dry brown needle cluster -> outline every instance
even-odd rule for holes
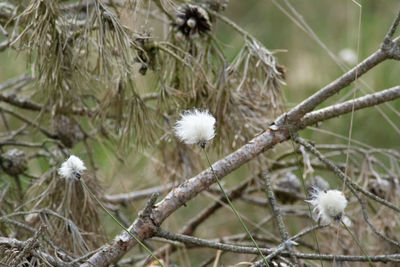
[[[137,242],[126,234],[117,235],[103,220],[104,214],[78,180],[62,178],[57,169],[73,151],[80,153],[88,168],[81,176],[87,186],[136,237],[144,241],[165,266],[213,266],[247,262],[252,266],[264,266],[258,255],[262,251],[270,265],[313,266],[324,262],[399,262],[399,198],[400,152],[395,149],[377,149],[357,142],[347,146],[335,144],[313,144],[298,137],[298,132],[321,121],[400,98],[400,90],[398,86],[317,110],[315,108],[385,60],[400,59],[399,37],[394,37],[400,18],[399,14],[377,51],[358,65],[285,113],[281,85],[285,84],[286,69],[277,62],[276,51],[271,51],[252,35],[223,14],[229,2],[222,0],[199,0],[195,1],[165,0],[136,1],[132,0],[27,0],[0,1],[0,53],[16,54],[26,65],[21,75],[0,83],[0,266],[121,266],[158,266],[140,249],[128,254]],[[207,139],[212,157],[221,157],[212,165],[219,180],[249,162],[240,184],[226,192],[247,217],[243,216],[260,248],[256,249],[244,233],[228,230],[235,222],[225,213],[226,199],[214,185],[215,176],[206,166],[201,150],[181,143],[173,134],[173,128],[182,111],[195,109],[208,110],[215,119],[215,139]],[[118,184],[105,177],[117,168],[107,161],[138,168],[128,179],[138,179],[142,188],[156,181],[156,186],[121,194],[112,194],[102,187]],[[313,189],[323,195],[336,183],[344,186],[342,192],[337,191],[322,204],[315,199],[310,202],[333,218],[330,225],[322,225],[305,201]],[[217,32],[221,25],[242,42],[242,46],[231,57]],[[182,207],[175,217],[174,233],[165,230],[162,223]],[[165,194],[157,203],[154,195],[139,215],[137,208],[143,205],[139,200],[149,198],[153,193]],[[199,248],[211,248],[199,256],[187,252]],[[343,201],[338,212],[330,212],[336,199]],[[146,162],[130,163],[132,153]],[[193,237],[203,227],[206,238]],[[131,181],[123,185],[126,190],[131,187]],[[278,146],[274,153],[262,154]]]

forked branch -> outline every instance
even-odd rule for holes
[[[216,162],[212,166],[218,177],[222,178],[262,153],[272,148],[277,144],[291,139],[290,131],[295,132],[317,122],[350,112],[353,102],[349,101],[342,104],[311,113],[302,120],[305,115],[313,110],[324,101],[350,84],[356,79],[387,59],[399,59],[399,38],[388,42],[386,37],[383,45],[378,50],[355,67],[302,102],[287,113],[279,117],[272,126],[263,133],[224,158]],[[147,239],[157,233],[157,229],[163,222],[167,218],[179,208],[214,183],[215,179],[211,171],[207,169],[170,191],[166,197],[154,206],[146,219],[140,217],[131,225],[130,229],[134,234],[142,239]],[[81,266],[105,266],[114,263],[136,244],[134,239],[119,234],[110,245],[106,245]],[[399,97],[399,87],[390,89],[354,100],[356,109],[359,109],[379,104]],[[358,256],[328,255],[320,255],[296,253],[296,258],[347,261],[367,261],[366,257]],[[398,255],[383,255],[370,258],[374,261],[399,261]],[[387,36],[391,39],[398,25],[400,12]]]

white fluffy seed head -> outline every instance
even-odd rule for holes
[[[177,121],[174,128],[176,136],[182,141],[187,144],[198,144],[204,148],[207,141],[211,140],[215,135],[215,130],[214,126],[216,121],[214,117],[206,110],[202,111],[195,109],[194,110],[186,111],[181,115],[181,119]]]
[[[339,52],[339,57],[346,63],[350,65],[355,65],[357,62],[357,53],[353,50],[349,48],[345,48]]]
[[[336,190],[324,190],[322,191],[314,188],[314,192],[312,194],[312,199],[307,202],[311,203],[314,207],[314,211],[317,215],[317,220],[321,219],[322,224],[328,224],[333,221],[337,221],[341,219],[344,211],[347,205],[347,201],[342,191]]]
[[[82,175],[84,170],[86,170],[86,168],[82,160],[79,158],[73,155],[71,155],[61,166],[58,171],[59,175],[64,178],[67,179],[80,179]]]

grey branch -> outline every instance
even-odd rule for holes
[[[277,204],[273,189],[270,178],[269,173],[266,171],[264,174],[265,187],[270,205],[277,222],[279,230],[283,243],[284,243],[289,239],[289,235],[286,229],[286,227],[282,216],[280,212],[280,210]],[[291,259],[295,266],[299,266],[298,265],[297,259],[293,252],[293,249],[289,241],[286,245],[281,247],[287,247],[288,250],[290,254]]]
[[[155,193],[160,193],[167,192],[173,188],[174,187],[178,185],[178,184],[179,183],[175,182],[173,183],[169,183],[165,185],[149,188],[142,190],[112,195],[105,195],[104,200],[110,203],[115,204],[126,204],[135,200],[138,200],[146,198],[151,195]]]
[[[253,247],[240,246],[211,241],[195,237],[188,236],[177,234],[171,233],[162,229],[158,229],[157,236],[170,240],[178,241],[187,244],[198,247],[208,247],[231,252],[235,253],[254,254],[258,254],[257,248]],[[330,255],[328,254],[315,254],[297,253],[293,253],[297,258],[304,259],[313,259],[315,260],[320,259],[326,261],[331,261],[335,259],[337,261],[347,261],[362,262],[366,262],[369,260],[363,256]],[[400,254],[392,254],[390,255],[383,255],[371,256],[369,257],[372,261],[377,262],[400,262]],[[273,253],[278,249],[282,256],[289,257],[290,255],[288,252],[283,250],[281,246],[275,249],[269,249],[261,248],[261,251],[267,255]]]
[[[391,49],[383,49],[381,48],[348,72],[343,75],[308,98],[288,112],[277,119],[272,127],[235,151],[213,164],[213,168],[217,176],[221,179],[244,164],[248,162],[260,154],[272,148],[277,144],[290,139],[290,134],[289,129],[295,132],[307,126],[306,124],[301,124],[301,118],[329,97],[343,89],[359,77],[386,59],[393,58],[393,53],[399,45],[397,41],[391,43]],[[168,217],[187,202],[192,199],[215,182],[215,179],[209,168],[207,169],[173,189],[165,198],[155,205],[150,215],[151,220],[143,221],[140,217],[131,225],[130,229],[135,235],[141,239],[145,239],[154,235],[155,231],[162,223]],[[111,244],[103,246],[101,250],[92,256],[82,267],[99,266],[106,266],[114,262],[120,258],[130,249],[137,244],[133,238],[122,239],[118,235]],[[326,255],[321,259],[325,260],[334,258],[340,260],[333,255]],[[355,258],[344,256],[347,259],[366,259],[363,257]],[[308,254],[294,254],[300,258]]]
[[[287,113],[281,116],[277,121],[277,125],[281,125],[285,123],[293,123],[302,118],[307,113],[311,111],[324,101],[350,84],[358,78],[383,61],[390,58],[400,60],[400,47],[399,38],[392,40],[392,37],[398,26],[400,18],[400,12],[399,12],[387,35],[385,37],[380,48],[374,53],[342,76],[316,92],[316,93],[302,102]]]
[[[168,240],[178,241],[185,244],[189,244],[193,246],[202,247],[207,247],[237,253],[242,253],[253,254],[258,255],[258,251],[257,248],[253,247],[240,246],[222,243],[203,239],[191,236],[184,235],[171,233],[160,228],[159,228],[156,234],[156,236],[164,238]],[[267,255],[274,251],[274,249],[270,249],[260,248],[262,252]]]
[[[374,67],[389,57],[389,56],[380,49],[374,53],[342,76],[316,92],[316,93],[302,102],[291,110],[286,114],[282,115],[277,121],[277,125],[282,125],[286,123],[293,123],[297,121],[303,117],[307,113],[315,109],[318,105],[350,84],[357,78],[361,76]]]
[[[386,206],[397,212],[400,212],[400,208],[385,200],[365,190],[357,184],[353,182],[351,178],[347,177],[334,163],[325,157],[312,145],[308,142],[303,139],[298,137],[294,140],[303,146],[309,151],[313,154],[325,164],[326,164],[328,168],[334,172],[341,180],[346,182],[352,188],[370,198],[380,203],[381,204]]]
[[[37,128],[46,136],[53,139],[57,139],[57,135],[56,134],[51,132],[43,127],[38,123],[15,112],[9,109],[3,108],[5,107],[0,107],[0,111],[3,111],[20,120],[33,126]]]
[[[192,235],[195,231],[199,225],[205,221],[218,210],[220,209],[227,200],[224,196],[220,196],[218,200],[201,211],[194,217],[186,223],[186,224],[183,228],[179,230],[179,233],[185,235]],[[250,178],[241,183],[241,184],[232,190],[227,193],[231,201],[233,201],[241,196],[252,180],[252,178]],[[162,257],[175,251],[175,247],[170,245],[166,245],[158,250],[154,255]],[[149,260],[152,258],[150,257],[147,259]]]
[[[22,251],[30,244],[29,240],[25,241],[21,241],[14,238],[2,237],[0,237],[0,246],[4,247],[15,248]],[[61,261],[55,257],[52,256],[46,253],[34,250],[33,249],[30,253],[34,256],[39,258],[43,258],[51,264],[51,266],[62,267],[66,267],[71,265]]]
[[[391,203],[384,200],[369,192],[364,190],[359,186],[353,182],[351,178],[345,175],[345,173],[340,170],[334,163],[325,157],[308,142],[298,136],[295,140],[297,142],[303,146],[314,155],[323,162],[341,179],[350,190],[357,199],[360,202],[364,219],[373,232],[379,237],[389,243],[398,247],[400,247],[400,242],[391,239],[387,237],[383,234],[379,232],[376,228],[369,220],[367,212],[365,202],[357,195],[356,191],[360,192],[367,196],[396,211],[398,211],[399,208],[395,206]]]
[[[317,122],[340,116],[341,115],[351,112],[353,103],[354,103],[354,110],[357,110],[373,106],[389,101],[400,98],[400,85],[392,88],[361,97],[353,100],[346,101],[346,102],[334,105],[318,110],[309,113],[303,118],[301,123],[304,125],[311,125]]]
[[[11,265],[13,265],[17,266],[21,261],[24,257],[28,256],[31,252],[38,244],[38,240],[40,236],[46,228],[46,226],[42,224],[39,228],[39,230],[35,232],[34,236],[26,241],[25,240],[25,244],[22,250],[12,262]]]

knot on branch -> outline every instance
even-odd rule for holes
[[[382,52],[384,52],[388,57],[393,59],[400,60],[400,37],[394,40],[388,39],[390,38],[385,38],[384,42],[382,43],[381,48]]]
[[[134,223],[134,229],[133,228],[129,228],[129,229],[138,239],[142,241],[152,237],[154,236],[158,229],[158,227],[154,222],[149,216],[145,217],[139,217]],[[129,240],[133,240],[132,239],[127,233],[124,233],[128,239]],[[121,239],[121,241],[126,242],[127,240]],[[136,229],[137,229],[137,231],[133,231]]]
[[[139,212],[138,217],[128,230],[141,241],[152,237],[156,233],[158,229],[158,225],[156,225],[154,221],[151,217],[152,209],[159,195],[158,193],[154,193],[147,202],[145,208]],[[130,245],[134,240],[130,234],[126,232],[124,232],[116,238],[114,242],[118,244],[118,247],[124,251],[127,251],[130,247]]]
[[[299,244],[291,239],[288,239],[286,240],[282,243],[282,247],[286,250],[289,250],[292,246],[296,246]]]
[[[159,226],[155,222],[152,217],[152,210],[154,207],[156,201],[159,196],[159,193],[153,193],[150,198],[147,202],[145,208],[141,211],[140,211],[138,215],[139,217],[137,223],[144,227],[143,229],[145,229],[143,238],[146,239],[152,237],[157,230]]]
[[[150,217],[151,217],[152,210],[158,197],[159,197],[159,193],[153,193],[150,198],[147,202],[145,208],[139,212],[138,216],[142,219],[148,218],[147,217],[151,219]]]
[[[399,11],[397,16],[392,25],[388,33],[387,33],[381,46],[381,50],[390,58],[400,60],[400,37],[393,39],[393,37],[400,23],[400,11]]]
[[[285,113],[283,114],[272,123],[269,127],[270,131],[276,132],[280,130],[283,131],[287,131],[293,138],[297,135],[297,131],[301,128],[301,118],[307,113],[305,112],[300,111],[300,112],[289,113]]]

